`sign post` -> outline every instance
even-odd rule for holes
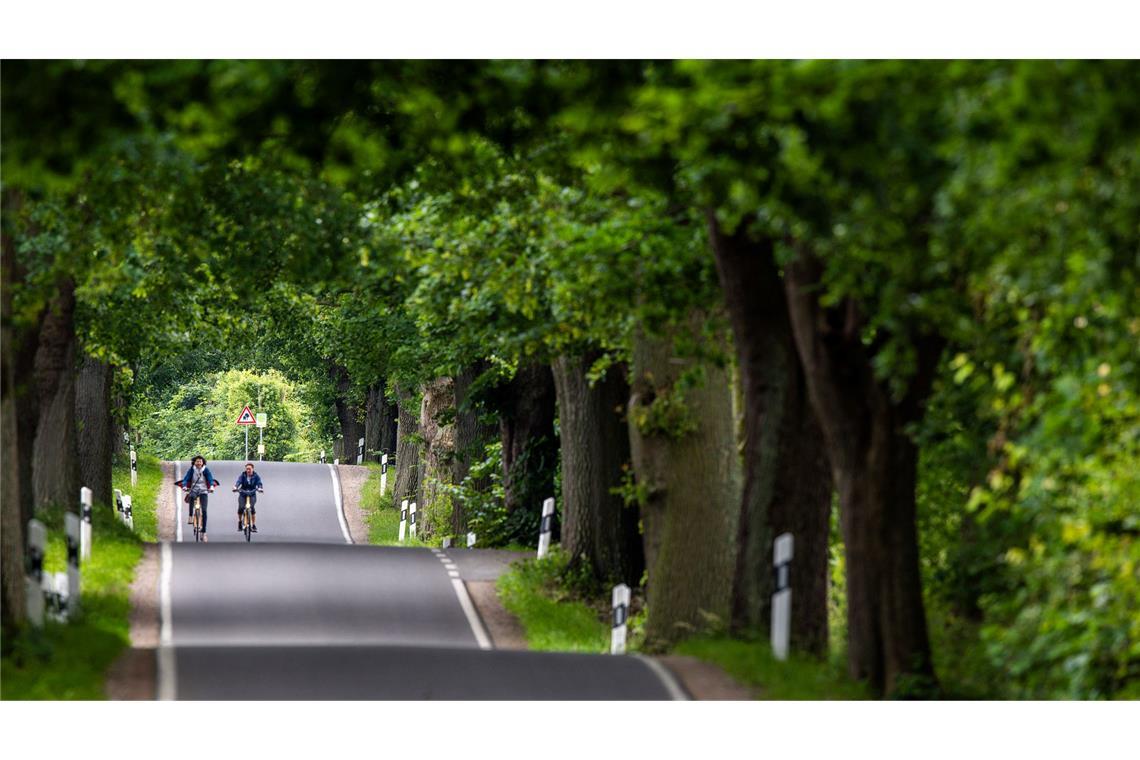
[[[130,448],[131,484],[132,488],[137,487],[137,457],[134,445],[132,444]]]
[[[28,620],[36,627],[42,627],[44,616],[43,567],[46,545],[46,528],[40,521],[33,519],[27,523],[27,562],[25,583],[26,611]]]
[[[387,473],[388,465],[388,455],[384,453],[381,458],[381,480],[380,484],[381,496],[386,492]]]
[[[540,533],[537,556],[540,560],[548,553],[553,524],[554,510],[555,505],[553,497],[544,499],[540,527]]]
[[[256,416],[256,424],[259,430],[259,438],[258,449],[259,461],[263,461],[263,456],[265,452],[265,449],[263,441],[263,431],[267,424],[267,413],[258,413]]]
[[[784,533],[776,538],[774,544],[774,565],[776,576],[776,590],[772,596],[771,645],[774,656],[779,660],[786,660],[788,651],[790,635],[790,620],[792,597],[790,586],[790,564],[794,555],[794,545],[792,533]]]
[[[404,543],[408,517],[408,509],[409,501],[406,499],[401,502],[401,506],[398,541]]]
[[[627,626],[631,596],[631,591],[627,584],[622,583],[614,587],[612,593],[612,618],[611,641],[611,654],[624,654],[626,650]]]
[[[257,421],[249,406],[245,405],[236,422],[236,424],[244,426],[244,439],[245,443],[244,454],[244,459],[248,462],[249,456],[248,426],[255,424]]]
[[[364,443],[364,439],[363,437],[359,439],[358,444],[356,463],[357,465],[361,465],[363,461]]]
[[[93,491],[87,487],[80,487],[80,514],[82,518],[80,528],[80,556],[83,561],[91,560],[92,542],[92,519]]]

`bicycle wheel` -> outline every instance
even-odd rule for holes
[[[201,533],[200,534],[201,516],[200,508],[195,507],[194,514],[194,534],[195,542],[199,542]]]
[[[252,532],[251,527],[252,521],[251,512],[247,501],[243,514],[244,535],[247,542],[251,542],[251,534]]]

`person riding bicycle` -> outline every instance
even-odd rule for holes
[[[247,463],[244,470],[235,481],[233,491],[239,492],[238,503],[238,532],[243,529],[241,517],[246,497],[249,497],[252,517],[251,532],[257,532],[256,521],[256,508],[257,492],[263,492],[263,483],[259,474],[255,473],[253,463]]]
[[[199,499],[202,517],[201,533],[203,541],[207,541],[206,534],[208,494],[213,492],[214,488],[220,484],[207,467],[205,458],[199,455],[193,457],[190,468],[179,484],[186,493],[185,501],[191,508],[188,523],[193,524],[193,517],[192,506],[195,498]]]

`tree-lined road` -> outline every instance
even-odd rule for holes
[[[162,642],[159,652],[159,697],[169,699],[666,699],[684,697],[672,677],[657,664],[640,658],[488,650],[489,640],[458,575],[471,561],[445,564],[449,553],[424,549],[350,545],[334,470],[327,465],[259,463],[267,492],[259,499],[258,532],[250,545],[236,529],[236,498],[228,491],[244,462],[213,462],[208,466],[223,485],[209,504],[209,544],[194,544],[191,531],[183,531],[182,541],[163,546],[160,591]],[[186,512],[181,510],[179,527],[185,527]]]

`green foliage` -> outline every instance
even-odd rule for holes
[[[132,517],[135,532],[141,540],[148,542],[158,541],[157,526],[157,499],[163,483],[163,476],[159,458],[148,454],[137,454],[137,487],[132,488],[130,484],[130,469],[129,458],[123,457],[117,460],[113,469],[112,487],[121,490],[123,494],[132,496]],[[109,509],[115,505],[108,505]]]
[[[700,636],[687,639],[675,648],[675,653],[699,658],[717,665],[739,682],[752,688],[757,698],[776,700],[855,700],[868,699],[872,696],[863,685],[846,678],[838,661],[823,662],[792,652],[786,661],[776,660],[767,641],[730,639],[723,636]]]
[[[297,387],[274,369],[261,374],[249,371],[230,370],[222,373],[205,374],[179,388],[149,417],[139,420],[139,428],[144,438],[144,446],[164,459],[186,459],[199,453],[208,459],[242,459],[244,446],[244,431],[234,422],[247,403],[254,413],[264,412],[268,415],[264,438],[267,460],[314,461],[320,444],[312,438],[314,430],[312,411],[302,406]],[[257,428],[250,425],[250,456],[256,456]]]
[[[556,547],[552,547],[550,553],[541,560],[525,560],[514,563],[511,570],[498,578],[496,589],[505,608],[518,618],[524,629],[529,649],[539,651],[574,651],[600,653],[609,652],[610,632],[605,613],[584,603],[564,586],[564,575],[570,560]]]

